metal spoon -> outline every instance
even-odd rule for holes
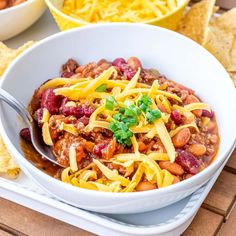
[[[64,167],[58,163],[55,157],[52,152],[51,148],[43,144],[42,139],[42,134],[37,126],[36,122],[33,119],[26,108],[25,109],[24,105],[14,98],[14,97],[4,90],[0,88],[0,100],[4,101],[5,102],[13,108],[22,118],[28,126],[30,133],[32,143],[37,152],[51,162],[62,167]]]

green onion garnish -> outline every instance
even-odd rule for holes
[[[148,109],[146,113],[146,116],[149,123],[152,123],[156,120],[160,118],[161,118],[161,112],[158,110],[154,110]]]
[[[113,110],[115,105],[116,107],[118,104],[114,97],[115,96],[111,96],[106,98],[105,108],[109,110]]]
[[[107,87],[107,84],[102,84],[96,88],[95,91],[98,92],[102,92],[106,91]]]

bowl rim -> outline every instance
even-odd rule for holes
[[[10,151],[13,155],[13,159],[16,155],[18,157],[15,159],[21,159],[20,163],[24,162],[25,168],[29,169],[33,172],[37,172],[41,177],[44,181],[48,181],[60,187],[60,186],[69,191],[80,193],[89,194],[93,193],[94,196],[103,197],[123,198],[124,199],[132,197],[151,196],[157,194],[157,193],[162,194],[167,193],[172,190],[172,191],[176,191],[182,189],[182,187],[190,185],[195,180],[206,177],[208,174],[216,168],[216,165],[222,165],[227,155],[232,148],[233,150],[236,140],[236,131],[231,138],[231,142],[227,145],[230,145],[229,148],[222,151],[221,158],[218,157],[212,164],[202,171],[189,179],[187,179],[176,184],[168,186],[163,188],[140,192],[128,192],[122,193],[106,192],[91,190],[73,186],[69,184],[63,182],[48,175],[36,167],[28,160],[23,156],[13,144],[7,134],[3,125],[1,117],[2,115],[0,110],[0,128],[3,139]],[[225,72],[226,82],[228,77],[228,83],[231,83],[233,90],[234,88],[233,83],[228,74],[224,68],[216,58],[212,55],[205,49],[192,40],[180,34],[170,30],[160,27],[145,24],[121,23],[115,23],[109,24],[103,23],[105,24],[91,24],[87,26],[83,27],[76,28],[62,32],[57,33],[46,38],[35,44],[29,48],[16,58],[7,69],[2,78],[0,82],[0,87],[4,86],[4,83],[7,77],[9,71],[21,60],[30,52],[44,44],[65,35],[69,35],[78,32],[83,32],[83,31],[106,27],[126,27],[145,28],[149,28],[153,30],[160,31],[166,33],[185,41],[193,45],[203,52],[208,57],[215,61],[215,64]]]
[[[6,13],[10,13],[8,12],[13,11],[24,7],[30,4],[32,4],[32,2],[37,1],[39,0],[26,0],[26,1],[15,6],[7,8],[0,10],[0,17],[1,15],[1,14]]]
[[[60,10],[54,6],[54,4],[50,1],[52,0],[45,0],[46,4],[48,5],[49,9],[51,9],[63,18],[67,19],[67,20],[72,22],[74,23],[86,25],[95,24],[84,20],[75,18],[64,13]],[[136,22],[138,23],[151,24],[155,22],[163,20],[179,11],[181,8],[186,7],[190,0],[182,0],[180,5],[177,7],[172,11],[171,10],[168,14],[162,15],[164,16],[157,18],[159,17],[153,18],[153,19],[142,22]],[[105,22],[108,23],[116,23],[114,22]]]

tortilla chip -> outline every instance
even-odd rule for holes
[[[223,14],[218,17],[213,18],[212,22],[211,20],[211,25],[219,27],[227,31],[229,31],[233,33],[236,37],[236,8],[234,8],[230,10]]]
[[[1,41],[0,44],[0,76],[2,75],[8,66],[17,56],[28,48],[34,43],[33,41],[29,41],[22,46],[17,49],[13,49],[9,48],[4,44]]]
[[[230,64],[231,59],[230,56],[230,52],[233,45],[234,37],[233,33],[229,32],[217,27],[210,26],[209,29],[209,33],[208,31],[206,42],[204,46],[207,50],[213,54],[226,69]]]
[[[236,36],[232,47],[232,48],[230,52],[230,64],[227,69],[229,72],[236,72]]]
[[[182,34],[192,39],[198,43],[202,45],[205,43],[207,35],[208,29],[208,25],[211,17],[213,13],[215,2],[215,0],[204,0],[192,6],[190,9],[182,19],[179,24],[177,28],[177,31]]]
[[[8,175],[9,177],[16,178],[19,173],[19,168],[15,161],[13,160],[6,147],[0,135],[0,173],[3,173]]]

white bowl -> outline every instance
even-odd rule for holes
[[[44,0],[27,0],[27,1],[16,6],[0,10],[0,41],[6,40],[20,33],[32,25],[44,12],[46,8],[46,6]]]
[[[158,27],[139,24],[116,24],[93,25],[57,34],[43,40],[22,54],[7,70],[0,86],[11,93],[24,104],[28,104],[35,89],[46,80],[58,76],[61,65],[69,58],[76,58],[81,64],[102,58],[111,60],[117,57],[137,56],[143,63],[144,67],[151,68],[157,68],[169,78],[196,90],[200,97],[211,105],[216,114],[221,138],[219,152],[215,161],[206,169],[192,178],[165,188],[143,192],[125,193],[107,193],[77,188],[48,176],[32,165],[29,161],[25,159],[19,146],[19,131],[24,126],[19,120],[15,112],[5,104],[1,104],[0,115],[1,122],[0,127],[5,141],[10,151],[25,173],[46,190],[61,200],[84,209],[106,213],[132,213],[149,211],[169,205],[191,194],[210,179],[222,164],[233,147],[236,135],[236,115],[235,104],[236,98],[235,89],[227,73],[218,61],[203,48],[191,40],[174,32]]]

